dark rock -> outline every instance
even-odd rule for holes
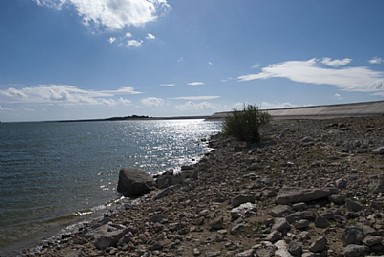
[[[281,239],[282,237],[282,233],[278,231],[273,231],[264,239],[273,243]]]
[[[329,196],[328,200],[329,198],[329,202],[330,201],[338,205],[344,204],[346,197],[345,195],[340,195],[337,194]]]
[[[181,174],[182,173],[173,174],[173,172],[171,170],[160,175],[156,178],[156,187],[160,189],[162,189],[170,187],[170,186],[182,183],[184,180],[184,179]]]
[[[323,251],[327,249],[327,240],[324,236],[320,236],[322,237],[317,238],[311,245],[309,249],[311,249],[309,250],[315,253],[318,253]]]
[[[216,218],[212,221],[210,223],[211,230],[219,230],[224,229],[224,225],[223,218],[222,216],[217,218]]]
[[[344,245],[355,244],[362,244],[362,241],[364,237],[363,230],[362,228],[356,227],[347,227],[343,232],[342,236],[342,240]]]
[[[271,231],[278,231],[282,233],[285,233],[290,230],[290,226],[286,219],[284,218],[277,218],[274,225],[272,226]]]
[[[289,243],[288,248],[288,252],[294,256],[301,256],[302,252],[302,243],[301,243],[297,241],[293,241]]]
[[[329,221],[325,218],[323,216],[319,215],[316,219],[315,222],[315,226],[318,228],[326,228],[330,226],[330,225]]]
[[[345,200],[345,202],[347,209],[353,212],[359,212],[364,210],[365,208],[365,206],[361,203],[358,201],[353,200],[348,198],[348,199]]]
[[[302,220],[297,221],[294,225],[295,228],[300,229],[305,229],[309,226],[310,222],[311,221],[304,219],[300,219]]]
[[[347,187],[347,180],[346,180],[342,178],[337,180],[336,181],[335,183],[337,188],[339,189],[343,189]]]
[[[296,203],[292,205],[292,209],[296,211],[302,211],[306,209],[307,207],[307,205],[303,202],[299,202],[301,203]]]
[[[172,194],[174,190],[173,186],[169,186],[171,187],[168,187],[162,190],[153,197],[156,200],[160,199]]]
[[[117,192],[122,193],[124,196],[133,197],[141,196],[148,193],[152,190],[154,186],[154,182],[152,177],[147,173],[143,171],[131,169],[121,169],[119,173],[119,177],[117,189]]]
[[[374,154],[384,154],[384,146],[377,148],[372,151]]]
[[[233,207],[238,207],[240,205],[248,202],[253,203],[255,202],[256,198],[254,195],[250,195],[246,194],[247,195],[238,195],[232,199],[231,203]]]
[[[360,257],[364,256],[367,251],[368,251],[368,247],[362,245],[348,244],[344,249],[344,257]]]

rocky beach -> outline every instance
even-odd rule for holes
[[[351,257],[384,255],[384,116],[306,120],[284,120],[274,121],[261,128],[262,141],[252,145],[219,135],[213,137],[209,143],[213,150],[205,155],[197,164],[182,168],[182,174],[167,173],[157,177],[149,194],[133,199],[125,198],[114,205],[104,216],[78,225],[74,231],[61,234],[43,241],[39,246],[22,251],[19,256],[60,256],[71,257],[94,256],[196,256],[208,257],[221,256],[251,257],[294,256],[342,256]]]

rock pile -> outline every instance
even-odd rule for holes
[[[198,256],[206,257],[225,256],[247,257],[298,256],[307,257],[338,256],[355,257],[373,255],[384,255],[384,156],[380,148],[384,147],[384,116],[361,118],[350,118],[329,120],[279,121],[262,128],[263,141],[259,144],[250,146],[240,142],[219,136],[212,138],[211,145],[215,150],[207,155],[197,164],[191,167],[184,167],[184,172],[176,175],[169,173],[159,176],[156,181],[158,189],[136,200],[124,199],[102,219],[90,221],[73,234],[58,236],[33,249],[24,252],[21,256],[64,256],[68,257],[93,256]]]

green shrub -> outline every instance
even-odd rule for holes
[[[260,141],[259,129],[260,125],[266,124],[270,121],[271,117],[267,112],[261,111],[258,107],[251,105],[244,105],[243,109],[241,110],[234,109],[232,114],[225,119],[223,128],[223,132],[229,136],[233,136],[239,140],[244,141],[251,143],[255,143]]]

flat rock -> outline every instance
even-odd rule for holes
[[[364,210],[365,208],[365,206],[361,203],[359,201],[353,200],[348,198],[348,199],[345,200],[345,204],[348,210],[352,211],[353,212],[359,212]]]
[[[365,256],[365,254],[368,250],[368,247],[367,247],[363,245],[349,244],[344,249],[344,257],[358,257]]]
[[[286,204],[290,204],[302,202],[306,202],[320,199],[329,197],[331,194],[331,190],[327,189],[303,189],[299,190],[286,192],[277,196],[277,203],[282,205]]]
[[[277,205],[271,210],[270,214],[275,217],[283,217],[287,215],[292,213],[293,212],[291,207],[287,205]]]

